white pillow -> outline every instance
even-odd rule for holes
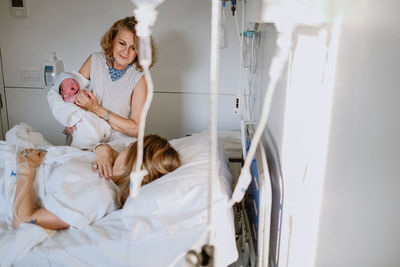
[[[183,239],[184,234],[201,229],[205,230],[208,222],[209,162],[210,155],[208,132],[169,141],[171,145],[179,152],[183,165],[176,170],[149,184],[142,187],[140,195],[135,199],[129,197],[123,208],[122,219],[133,239],[153,238],[158,235],[170,237],[171,243],[182,242],[190,243]],[[232,191],[231,189],[233,180],[228,168],[227,161],[222,146],[220,146],[217,167],[218,175],[221,187],[215,190],[216,194],[216,208],[218,209],[216,242],[224,246],[227,253],[220,251],[226,266],[226,259],[233,260],[236,256],[233,215],[232,209],[227,209],[226,203],[230,199]],[[195,238],[191,244],[197,243],[199,237]]]

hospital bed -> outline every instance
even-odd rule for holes
[[[0,266],[164,266],[186,266],[185,261],[186,252],[192,249],[199,251],[203,245],[207,242],[208,216],[209,137],[208,133],[201,133],[171,141],[172,146],[180,153],[183,163],[180,168],[149,184],[142,187],[138,199],[129,198],[122,209],[114,211],[95,223],[80,230],[71,228],[67,230],[57,231],[48,231],[33,224],[24,224],[17,230],[9,229],[0,215]],[[218,213],[215,226],[216,234],[215,243],[216,251],[214,260],[215,266],[226,266],[236,260],[237,256],[233,215],[232,209],[228,209],[226,204],[232,193],[232,177],[229,171],[223,148],[219,146],[218,153],[218,177],[221,185],[216,192],[214,206]]]

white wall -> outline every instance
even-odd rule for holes
[[[400,1],[347,1],[345,5],[341,39],[340,41],[330,144],[321,221],[317,266],[400,266],[399,244],[400,222],[399,204],[400,172],[399,158],[400,144],[399,138],[400,134],[399,78],[400,60],[400,20],[398,14],[400,7]]]
[[[335,60],[327,58],[323,69],[323,86],[310,90],[319,74],[318,69],[312,70],[318,54],[318,46],[303,46],[308,42],[312,45],[318,41],[318,36],[308,29],[296,30],[294,36],[298,39],[292,50],[293,57],[284,72],[277,89],[268,126],[273,134],[279,151],[283,170],[285,189],[285,211],[280,265],[288,266],[400,266],[400,256],[398,252],[400,231],[398,227],[400,223],[399,203],[400,169],[398,162],[400,127],[399,85],[400,43],[400,20],[397,13],[400,8],[400,2],[395,0],[380,1],[366,0],[334,2],[335,15],[343,14],[338,30],[338,40],[332,33],[334,19],[327,24],[329,32],[327,45],[333,45],[327,55],[335,55]],[[262,58],[257,78],[257,95],[262,96],[268,83],[267,72],[275,47],[273,43],[277,34],[269,25],[261,29],[264,36],[259,58]],[[333,75],[331,85],[327,80],[327,75]],[[262,97],[256,103],[260,112]],[[300,79],[299,73],[304,75],[304,80]],[[337,40],[336,52],[334,48]]]
[[[48,108],[43,106],[45,93],[42,81],[24,82],[21,77],[20,68],[41,68],[41,64],[48,56],[48,52],[55,51],[64,64],[66,71],[78,70],[83,62],[92,52],[100,50],[100,38],[115,20],[131,15],[134,6],[130,0],[117,0],[113,1],[103,0],[27,0],[29,16],[25,18],[10,16],[10,1],[0,1],[0,45],[3,57],[3,67],[6,91],[13,95],[12,99],[22,99],[21,103],[30,103],[29,96],[34,90],[24,94],[25,88],[34,88],[37,92],[34,96],[40,99],[26,107],[9,114],[10,127],[24,117],[25,110],[30,110],[30,115],[45,116],[47,123],[46,127],[32,120],[27,121],[44,134],[47,139],[56,144],[62,144],[64,140],[61,133],[62,128],[48,113]],[[178,137],[208,128],[208,109],[204,108],[208,105],[209,73],[210,7],[210,1],[187,1],[169,0],[159,6],[158,20],[153,29],[153,35],[159,47],[159,61],[152,70],[156,94],[154,100],[165,105],[153,105],[150,112],[152,119],[148,121],[149,131],[171,138]],[[237,76],[238,68],[227,68],[222,71],[220,104],[222,111],[219,121],[223,129],[238,129],[238,123],[231,110],[231,102],[237,85],[229,78]],[[222,57],[228,66],[238,64],[238,57],[233,54],[235,50],[222,51]],[[196,114],[200,110],[202,114],[182,122],[176,117],[165,113],[167,109],[173,114]],[[198,99],[193,103],[190,99]],[[189,103],[182,103],[188,99]],[[171,127],[178,124],[180,127]]]

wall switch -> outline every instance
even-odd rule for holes
[[[41,75],[41,70],[40,68],[30,67],[22,67],[24,68],[20,68],[20,76],[21,80],[25,82],[34,81],[40,81],[42,80]]]
[[[11,0],[11,15],[17,17],[26,17],[28,16],[28,12],[26,2],[26,0]]]

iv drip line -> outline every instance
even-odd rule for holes
[[[278,47],[277,53],[272,60],[269,72],[270,80],[266,92],[262,111],[262,115],[254,135],[243,166],[236,186],[231,199],[229,202],[229,207],[231,207],[237,202],[241,201],[251,181],[250,166],[255,154],[259,142],[266,126],[270,110],[273,97],[277,83],[281,75],[289,54],[291,45],[291,37],[292,31],[289,30],[285,32],[279,32],[276,42]]]
[[[217,95],[218,91],[219,57],[219,32],[220,10],[220,6],[219,1],[212,1],[211,37],[210,71],[210,146],[211,144],[210,153],[210,164],[209,187],[209,217],[208,221],[209,225],[209,245],[214,245],[215,239],[214,215],[215,211],[213,204],[215,199],[215,190],[219,185],[219,181],[217,173],[217,132],[217,124],[218,100]]]
[[[131,172],[130,177],[131,181],[130,190],[130,196],[134,197],[138,196],[143,178],[147,173],[146,169],[142,171],[144,134],[147,115],[152,101],[154,88],[152,78],[149,69],[152,61],[151,32],[150,27],[156,22],[157,12],[154,5],[140,3],[134,12],[138,22],[136,29],[140,44],[140,48],[139,52],[140,58],[140,65],[143,67],[144,75],[147,85],[147,95],[140,118],[137,142],[137,156],[135,170]]]

